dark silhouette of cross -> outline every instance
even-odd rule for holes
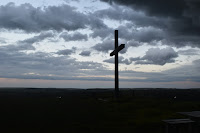
[[[109,54],[111,55],[109,56],[114,56],[115,54],[115,94],[116,98],[119,98],[119,81],[118,74],[119,76],[118,71],[118,52],[122,50],[125,46],[125,44],[120,44],[122,45],[118,46],[118,30],[115,30],[115,50]]]

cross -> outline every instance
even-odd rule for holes
[[[120,44],[122,45],[118,46],[118,30],[115,30],[115,50],[109,54],[111,55],[109,56],[114,56],[115,54],[115,95],[117,99],[119,96],[119,81],[118,74],[119,76],[118,71],[118,52],[122,50],[125,46],[125,44]]]

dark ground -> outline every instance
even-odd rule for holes
[[[182,118],[184,117],[175,113],[177,112],[200,110],[200,94],[198,89],[192,90],[160,89],[146,90],[125,90],[121,91],[121,97],[119,101],[114,100],[113,90],[109,90],[103,89],[104,90],[93,89],[89,90],[67,89],[33,89],[35,88],[13,89],[0,89],[0,126],[3,133],[41,133],[76,133],[120,133],[163,133],[164,131],[162,120],[164,119],[177,118]]]

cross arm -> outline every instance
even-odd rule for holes
[[[110,53],[110,57],[111,56],[115,55],[115,53],[121,51],[125,46],[125,44],[121,44],[121,45],[117,47],[114,51]]]

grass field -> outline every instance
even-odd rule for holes
[[[68,133],[103,133],[107,132],[112,133],[164,133],[162,119],[178,118],[182,118],[184,117],[175,112],[186,111],[200,110],[200,101],[196,100],[192,100],[188,101],[169,98],[141,97],[132,95],[132,91],[122,91],[121,97],[118,102],[114,98],[112,90],[75,90],[53,89],[0,89],[0,123],[3,133],[9,132],[16,133],[37,133],[41,132]]]

